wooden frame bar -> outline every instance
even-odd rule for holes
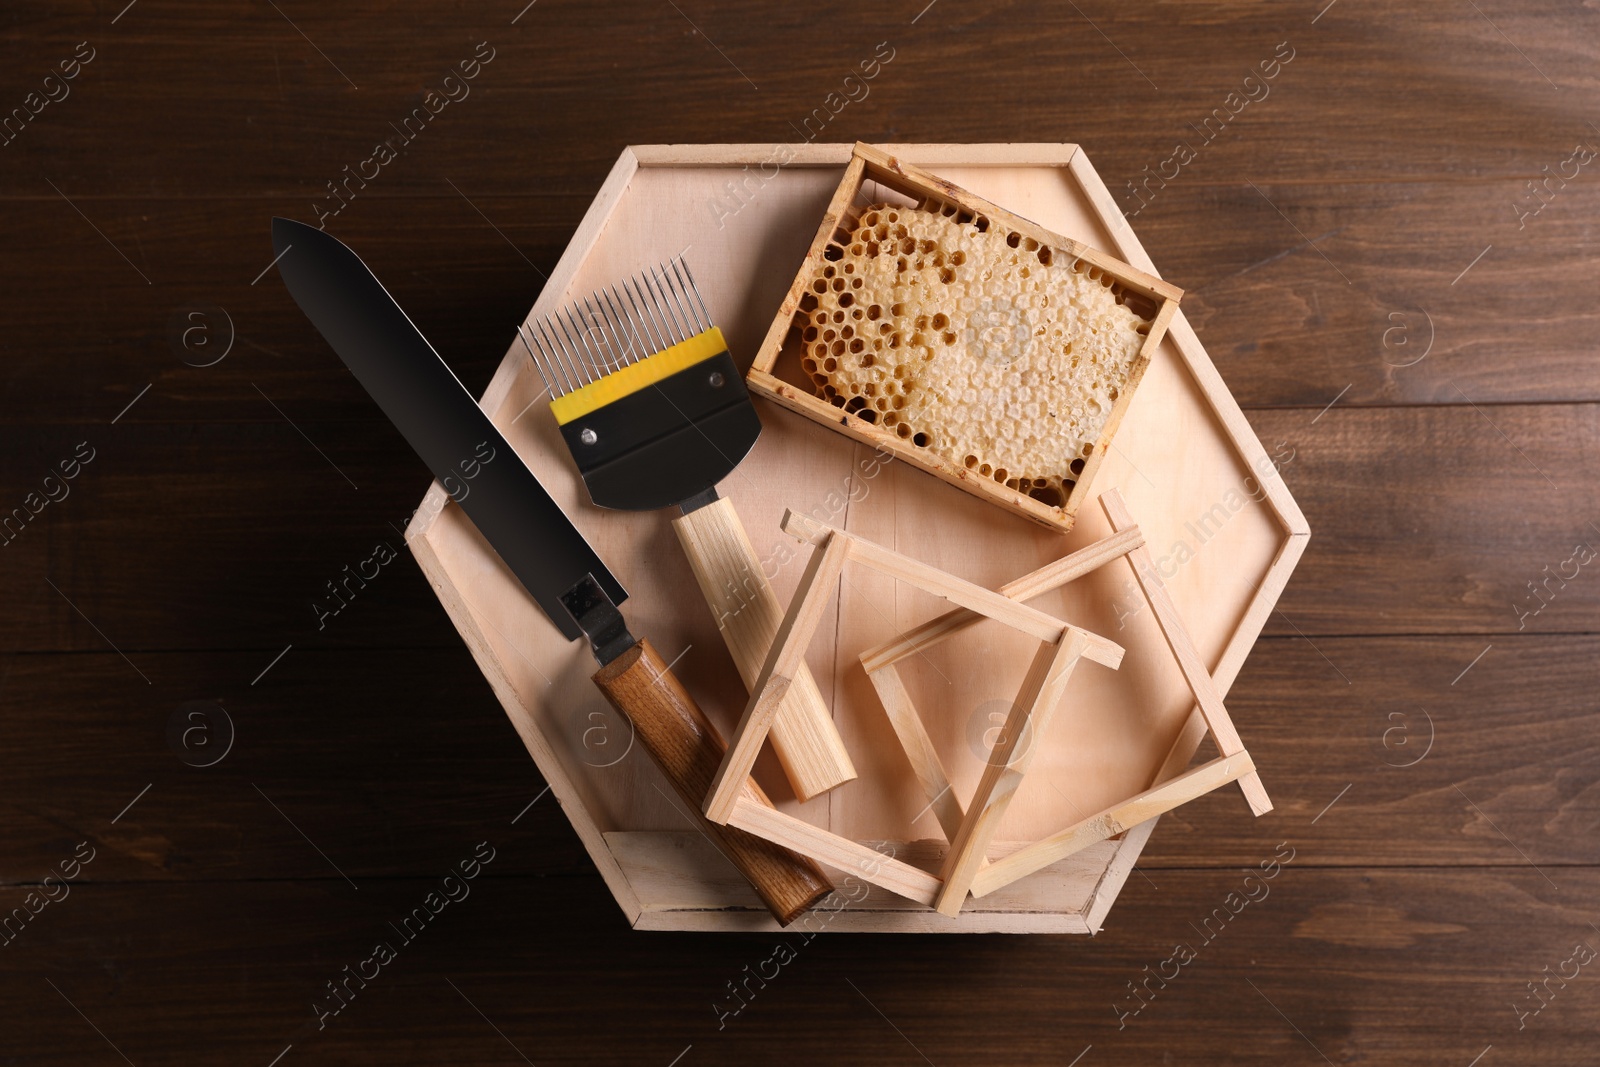
[[[1034,598],[1095,570],[1145,542],[1142,533],[1134,526],[1051,563],[1000,588],[997,592],[1010,599],[1022,601]],[[862,653],[861,660],[869,675],[919,652],[925,647],[954,635],[982,621],[985,616],[965,609],[957,609],[908,631],[904,636]]]
[[[851,555],[853,539],[846,536],[832,536],[814,553],[802,577],[800,588],[780,625],[764,665],[751,688],[749,700],[703,805],[707,818],[720,825],[728,822],[738,795],[751,770],[782,701],[804,661],[805,649],[832,595],[847,558]]]
[[[1040,737],[1046,729],[1053,710],[1059,703],[1086,646],[1082,631],[1070,627],[1056,646],[1041,645],[1006,722],[1003,733],[992,748],[981,779],[942,868],[944,883],[934,907],[942,914],[953,916],[958,913],[981,865],[986,861],[986,849],[1025,775],[1037,746],[1030,744],[1017,751],[1028,732]]]
[[[891,725],[912,767],[914,775],[929,800],[929,806],[945,833],[947,840],[955,840],[965,816],[965,809],[955,794],[948,775],[897,671],[892,669],[872,672],[868,675],[887,714]]]
[[[864,539],[852,537],[851,557],[882,573],[945,599],[976,615],[994,619],[1040,640],[1055,643],[1068,627],[1062,621],[999,593],[965,581],[944,571]],[[1125,651],[1118,643],[1084,630],[1086,646],[1082,655],[1112,669],[1117,669]],[[815,543],[814,520],[798,521],[793,511],[787,511],[781,528],[799,540]],[[832,530],[833,535],[852,536]]]
[[[1019,878],[1026,876],[1101,840],[1105,840],[1254,772],[1254,764],[1247,752],[1216,758],[1120,804],[1115,805],[991,864],[976,874],[971,886],[972,895],[981,897]]]
[[[731,816],[740,785],[752,768],[780,704],[803,660],[804,652],[849,558],[948,600],[977,615],[993,618],[1041,640],[1056,644],[1071,627],[1049,615],[876,544],[785,511],[783,531],[816,547],[761,672],[751,687],[751,695],[703,807],[711,822],[725,824]],[[1080,630],[1083,656],[1116,670],[1125,650],[1114,641]]]
[[[919,903],[932,904],[941,881],[933,875],[800,819],[743,797],[738,797],[729,824],[836,868],[855,874],[865,880]]]
[[[731,498],[722,497],[670,520],[700,591],[718,624],[718,631],[745,685],[755,684],[785,610],[767,580],[760,560]],[[771,735],[774,753],[798,799],[806,801],[858,776],[832,718],[831,710],[809,670],[801,665],[775,717]]]
[[[1153,612],[1161,630],[1192,692],[1219,751],[1225,756],[1244,754],[1244,746],[1224,706],[1220,692],[1200,657],[1155,567],[1148,548],[1141,546],[1130,550],[1126,558]],[[1259,816],[1272,810],[1273,805],[1253,768],[1239,779],[1239,785],[1254,815]],[[1133,520],[1119,492],[1110,489],[1099,498],[1101,506],[1115,531],[1133,527]]]
[[[954,841],[966,811],[951,789],[948,774],[933,748],[932,742],[898,674],[897,663],[982,621],[986,616],[959,608],[920,625],[897,638],[861,653],[861,661],[934,812],[948,841]],[[1131,526],[1001,586],[999,592],[1011,599],[1022,600],[1041,595],[1104,566],[1146,542],[1138,526]]]

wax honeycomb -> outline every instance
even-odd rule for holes
[[[1099,269],[1019,234],[994,230],[987,219],[932,200],[914,207],[877,203],[862,210],[847,242],[832,245],[811,280],[797,320],[803,347],[802,365],[824,398],[851,414],[969,470],[1052,505],[1063,504],[1094,448],[1117,398],[1127,383],[1151,322],[1123,303],[1123,295]]]

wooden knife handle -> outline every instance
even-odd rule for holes
[[[730,499],[722,498],[673,520],[673,526],[747,689],[759,675],[784,613]],[[769,737],[774,750],[797,796],[805,801],[858,775],[812,675],[802,664],[775,716]]]
[[[593,681],[611,704],[630,718],[640,741],[670,781],[701,828],[749,881],[781,926],[790,924],[834,888],[816,864],[782,847],[734,827],[714,825],[701,815],[702,804],[723,758],[725,742],[650,643],[643,639],[593,675]],[[771,803],[753,780],[746,779],[744,795],[770,807]]]

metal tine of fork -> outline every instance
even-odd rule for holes
[[[588,310],[586,300],[583,305],[576,306],[568,313],[582,329],[581,337],[593,354],[597,380],[609,373],[610,365],[608,351],[604,343],[605,327],[601,324],[596,322]]]
[[[645,346],[653,352],[660,350],[651,325],[639,304],[639,298],[630,286],[630,279],[624,279],[621,283],[621,296],[625,300],[631,322],[635,327]]]
[[[709,329],[712,323],[712,318],[700,292],[685,258],[681,254],[677,259],[681,265],[688,282],[689,288],[700,307],[707,328]]]
[[[615,351],[611,341],[610,327],[603,315],[593,309],[589,299],[585,298],[583,302],[585,313],[586,332],[601,360],[601,375],[605,375],[615,368]]]
[[[699,333],[709,328],[710,323],[702,320],[701,316],[689,294],[688,287],[678,266],[681,255],[669,261],[676,283],[676,292],[680,295],[688,316],[693,320],[693,324]]]
[[[694,307],[694,317],[698,318],[701,323],[701,330],[711,330],[710,311],[706,309],[706,304],[694,290],[694,280],[690,276],[690,265],[682,256],[678,256],[677,268],[683,275],[683,301],[688,302],[693,301]]]
[[[670,278],[666,274],[663,267],[652,268],[652,273],[656,275],[658,287],[663,294],[662,298],[668,313],[678,327],[681,334],[680,340],[684,340],[693,335],[696,331],[692,330],[680,314],[681,308],[673,291]]]
[[[545,384],[550,387],[550,397],[563,397],[568,391],[562,377],[562,371],[550,354],[550,350],[535,331],[533,321],[517,326],[517,332],[533,361],[533,365],[538,367]],[[534,347],[538,347],[538,355],[534,351]]]
[[[580,300],[576,299],[565,308],[565,319],[571,326],[578,341],[583,347],[586,359],[596,378],[603,377],[605,360],[604,354],[594,333],[595,328],[592,320]]]
[[[656,297],[645,272],[641,271],[633,280],[640,297],[640,307],[647,314],[660,343],[659,351],[668,347],[675,342],[660,312]]]
[[[528,339],[522,332],[522,323],[517,323],[517,338],[528,351],[528,362],[533,363],[533,370],[539,371],[539,376],[544,382],[544,387],[551,392],[550,387],[550,376],[544,372],[544,368],[539,361],[538,355],[534,354],[533,346],[528,343]]]
[[[631,280],[638,298],[637,306],[649,325],[657,343],[657,351],[663,351],[672,344],[649,289],[644,280],[644,275],[640,274]]]
[[[641,343],[641,351],[654,350],[654,340],[648,333],[648,326],[642,322],[642,315],[635,315],[638,310],[635,298],[624,281],[614,284],[613,289],[621,303],[636,337]]]
[[[573,321],[573,311],[567,306],[555,313],[555,321],[573,347],[573,357],[578,363],[578,370],[587,387],[594,383],[595,377],[593,371],[595,360],[589,353],[589,342],[582,340],[582,332]],[[561,312],[566,312],[564,318]]]
[[[638,292],[637,278],[627,278],[622,284],[622,293],[626,294],[629,308],[629,315],[635,315],[646,345],[650,348],[650,354],[656,354],[667,347],[656,329],[656,325],[650,317],[650,312],[645,311],[645,302]]]
[[[663,317],[668,321],[673,333],[674,342],[682,341],[684,337],[681,324],[672,309],[664,286],[655,267],[648,267],[646,272],[654,288],[654,293]]]
[[[548,316],[540,322],[540,329],[552,351],[559,353],[563,374],[568,380],[571,387],[568,391],[574,391],[582,386],[583,382],[578,374],[573,355],[552,325],[551,320]]]
[[[610,310],[610,315],[622,330],[626,344],[622,354],[621,366],[626,366],[636,362],[641,358],[637,334],[630,321],[626,319],[618,301],[614,299],[614,285],[610,293],[603,289],[599,291],[600,298]]]
[[[594,294],[594,298],[610,326],[611,334],[610,339],[613,350],[616,354],[615,369],[630,364],[633,345],[627,323],[604,288],[600,288]]]
[[[620,346],[619,367],[624,367],[636,362],[638,348],[633,329],[611,291],[603,288],[596,293],[600,301],[607,309],[608,318],[616,324],[614,338]]]
[[[540,332],[550,350],[559,360],[563,375],[569,381],[570,391],[580,388],[584,384],[579,376],[569,347],[555,327],[553,314],[540,320]]]
[[[648,279],[654,287],[654,297],[661,315],[668,324],[674,343],[680,342],[685,339],[681,332],[681,327],[673,313],[653,268],[647,268],[646,273]]]
[[[614,339],[614,326],[602,311],[595,308],[590,297],[583,298],[583,305],[589,316],[588,320],[592,327],[599,329],[601,335],[595,338],[595,348],[605,356],[604,368],[607,375],[617,367],[617,354]]]
[[[564,335],[569,341],[576,363],[585,383],[590,384],[596,378],[592,372],[594,360],[587,350],[587,346],[582,337],[582,331],[572,319],[570,306],[558,310],[554,316]]]
[[[619,369],[629,363],[632,347],[626,323],[607,300],[605,292],[602,288],[593,294],[596,305],[608,326],[608,341],[614,357],[613,369]]]
[[[541,335],[544,350],[550,353],[552,361],[557,363],[561,374],[567,383],[565,392],[571,392],[581,387],[582,383],[575,374],[565,343],[555,333],[551,327],[549,317],[540,320]]]
[[[552,354],[556,355],[562,366],[562,375],[566,380],[566,393],[583,387],[573,364],[573,356],[566,348],[566,344],[550,325],[549,316],[539,321],[539,327]]]
[[[674,275],[668,273],[669,264],[663,264],[660,269],[666,278],[666,286],[673,304],[684,323],[685,337],[696,335],[699,331],[697,322],[684,306],[685,298],[680,296],[679,287],[675,280]]]
[[[524,333],[524,325],[519,323],[517,327],[518,335],[529,355],[530,359],[546,386],[546,390],[554,397],[561,395],[558,384],[554,382],[550,373],[546,371],[528,338]]]

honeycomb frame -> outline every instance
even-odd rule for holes
[[[747,383],[754,392],[907,462],[973,494],[1062,532],[1071,528],[1140,381],[1180,302],[1183,291],[1107,254],[1053,232],[870,145],[858,143],[800,269],[748,372]],[[887,189],[907,202],[899,207],[936,208],[942,216],[980,231],[1006,234],[1006,243],[1037,255],[1047,270],[1054,261],[1107,285],[1118,303],[1130,306],[1148,327],[1122,381],[1112,384],[1115,395],[1097,436],[1055,471],[1011,471],[970,453],[960,463],[930,447],[930,434],[897,419],[893,428],[879,424],[879,412],[870,402],[795,387],[795,377],[817,382],[805,364],[811,313],[819,304],[811,285],[833,264],[843,259],[862,218],[872,210],[896,205],[880,196]],[[874,181],[881,194],[862,204],[863,186]]]
[[[1076,484],[1121,390],[1128,386],[1154,310],[1117,287],[1111,277],[1083,261],[1059,262],[1049,246],[1015,232],[993,230],[989,219],[931,199],[910,207],[879,200],[863,209],[842,253],[830,242],[824,255],[840,257],[818,265],[796,316],[802,344],[801,364],[819,393],[834,406],[952,463],[1052,506],[1062,504]]]

